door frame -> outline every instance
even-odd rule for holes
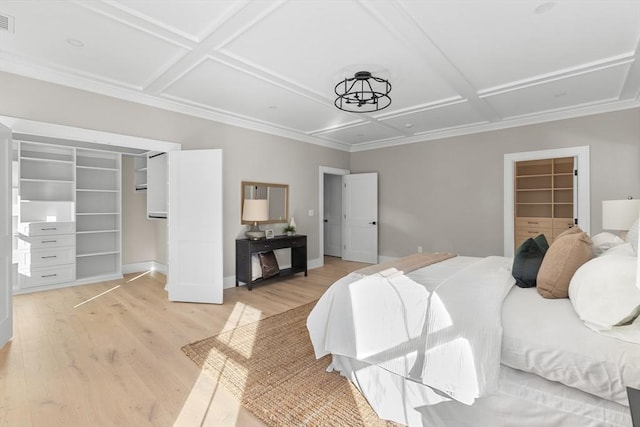
[[[350,170],[324,166],[319,166],[319,190],[318,227],[319,257],[319,263],[318,267],[324,266],[324,224],[323,220],[324,214],[324,176],[325,174],[342,176],[350,174]]]
[[[514,252],[514,179],[515,163],[519,161],[537,160],[553,158],[570,157],[576,157],[576,166],[579,171],[577,178],[577,216],[580,228],[588,234],[590,233],[590,195],[589,146],[573,147],[504,154],[504,211],[503,215],[504,233],[504,256],[513,256]]]
[[[59,139],[86,144],[100,144],[126,148],[153,151],[166,151],[181,150],[181,144],[165,141],[87,129],[51,123],[0,115],[0,122],[14,133],[23,134],[45,138]],[[0,209],[0,220],[5,221],[6,217],[11,218],[11,204],[7,209]],[[5,249],[12,251],[11,241],[1,244],[8,245]],[[119,152],[115,148],[113,152]],[[11,283],[12,291],[14,283]]]

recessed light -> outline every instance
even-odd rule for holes
[[[78,48],[83,47],[84,47],[85,43],[80,40],[73,38],[67,38],[66,41],[70,46]]]
[[[411,123],[407,123],[403,126],[405,126],[405,128],[412,128],[413,126],[413,124]]]
[[[548,12],[555,7],[556,3],[552,1],[548,2],[542,3],[535,8],[534,11],[535,14],[543,14]]]

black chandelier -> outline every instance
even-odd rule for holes
[[[389,96],[391,89],[391,85],[388,80],[373,76],[369,71],[359,71],[351,78],[346,78],[335,86],[335,92],[338,96],[334,103],[336,107],[344,111],[360,113],[379,111],[387,107],[391,104],[391,99]]]

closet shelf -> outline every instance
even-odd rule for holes
[[[102,215],[119,215],[119,212],[76,212],[76,215],[79,216]]]
[[[110,233],[116,233],[120,231],[116,229],[101,229],[99,230],[87,230],[79,231],[75,230],[77,235],[87,234],[91,234]]]
[[[21,156],[21,161],[26,161],[43,162],[49,164],[66,164],[73,165],[75,161],[71,160],[61,160],[46,158],[23,156],[25,155]]]
[[[78,169],[97,170],[101,170],[117,172],[119,170],[118,169],[110,167],[87,166],[85,166],[77,165],[76,168]]]
[[[72,203],[75,202],[71,199],[23,199],[19,202],[24,203]]]
[[[72,180],[66,180],[51,178],[20,178],[21,183],[22,182],[26,182],[47,183],[51,182],[55,183],[68,184],[72,184],[75,182]]]
[[[81,188],[76,188],[76,191],[79,192],[93,192],[112,193],[119,193],[119,190],[115,189],[101,189]]]
[[[99,251],[88,253],[78,253],[76,254],[76,258],[84,258],[96,256],[117,254],[120,252],[116,250],[111,250],[109,251]]]

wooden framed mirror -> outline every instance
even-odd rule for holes
[[[251,224],[251,221],[242,220],[245,199],[264,199],[268,200],[269,219],[266,221],[260,221],[261,224],[287,223],[289,218],[288,197],[289,186],[286,184],[280,184],[257,182],[242,181],[241,186],[241,224]]]

